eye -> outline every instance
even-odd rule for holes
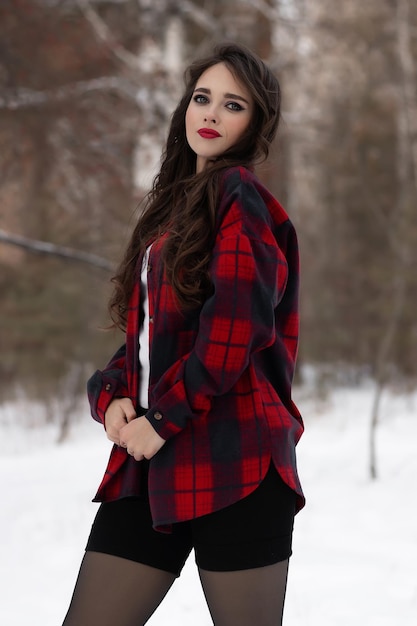
[[[193,101],[197,103],[198,104],[206,104],[208,103],[208,99],[205,95],[201,94],[197,94],[193,97]]]
[[[228,102],[226,105],[227,108],[232,111],[241,111],[245,109],[238,103],[233,101],[234,102]]]

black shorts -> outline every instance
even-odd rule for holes
[[[234,571],[266,566],[288,559],[292,552],[292,535],[295,510],[295,493],[282,481],[272,464],[261,485],[247,497],[221,510],[189,521],[173,524],[173,533],[167,534],[153,530],[148,498],[128,498],[101,504],[92,527],[86,550],[110,554],[145,564],[179,576],[187,558],[193,547],[198,568],[211,571]]]

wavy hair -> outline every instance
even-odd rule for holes
[[[127,307],[137,273],[137,260],[148,244],[166,230],[167,234],[162,250],[162,258],[167,278],[174,290],[179,306],[185,310],[201,305],[210,292],[211,284],[208,268],[214,243],[216,211],[220,173],[226,168],[241,165],[251,168],[268,157],[270,145],[276,134],[280,117],[281,92],[278,80],[262,60],[245,47],[237,44],[223,44],[216,47],[210,56],[192,63],[185,71],[185,91],[172,117],[166,145],[161,161],[161,167],[145,200],[145,206],[134,229],[123,259],[113,280],[114,290],[109,302],[109,311],[114,324],[122,329],[126,329]],[[196,174],[196,156],[189,146],[186,138],[185,115],[198,79],[209,68],[222,62],[250,94],[254,103],[252,118],[248,127],[236,144],[212,161],[201,173]]]

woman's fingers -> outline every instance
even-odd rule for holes
[[[136,418],[136,412],[130,399],[131,398],[115,398],[110,404],[105,414],[105,427],[107,436],[109,440],[118,445],[121,445],[120,440],[120,430],[129,422]]]
[[[138,461],[152,458],[160,449],[165,443],[164,439],[160,437],[149,422],[145,417],[140,417],[134,421],[124,426],[120,432],[120,437],[121,445],[125,443],[128,453]]]

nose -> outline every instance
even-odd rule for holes
[[[204,119],[205,122],[209,122],[216,123],[217,119],[217,117],[214,111],[215,110],[208,112],[206,112]]]

